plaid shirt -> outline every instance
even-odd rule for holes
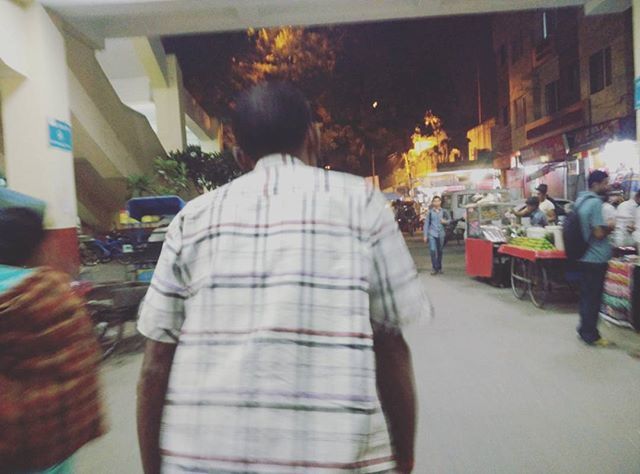
[[[395,467],[388,434],[376,388],[373,337],[374,331],[399,331],[405,324],[428,315],[431,311],[410,255],[382,194],[370,188],[362,178],[311,167],[290,156],[275,155],[260,159],[254,171],[189,203],[173,221],[140,314],[139,329],[147,338],[177,345],[164,409],[161,442],[164,472],[253,472],[262,473],[323,472],[383,472]]]

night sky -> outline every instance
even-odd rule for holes
[[[496,79],[491,39],[491,15],[482,15],[333,26],[328,30],[330,35],[340,35],[343,44],[336,67],[340,77],[346,77],[339,86],[342,95],[341,100],[348,101],[350,106],[361,104],[366,107],[375,99],[381,103],[377,112],[390,130],[403,138],[409,139],[415,126],[421,123],[425,110],[430,109],[442,118],[446,129],[458,147],[466,154],[466,144],[462,143],[465,131],[478,123],[476,68],[480,68],[483,114],[485,119],[495,114]],[[248,43],[244,32],[182,36],[163,39],[166,49],[178,56],[183,72],[185,85],[209,113],[216,116],[222,115],[210,93],[214,84],[220,84],[229,76],[233,57],[239,56]]]

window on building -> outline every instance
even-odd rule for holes
[[[548,38],[556,32],[557,26],[557,11],[553,10],[544,10],[542,16],[542,39],[544,40]]]
[[[509,125],[510,121],[509,107],[508,106],[504,106],[502,109],[501,113],[502,117],[502,124],[506,126],[507,125]]]
[[[504,66],[506,64],[507,60],[507,48],[505,44],[503,44],[500,48],[499,52],[500,64],[502,66]]]
[[[521,127],[525,125],[527,121],[526,106],[526,97],[522,96],[514,101],[514,113],[515,123],[516,127]]]
[[[566,98],[566,104],[568,105],[572,104],[576,102],[580,99],[580,69],[578,63],[573,63],[567,68],[566,77],[566,89],[567,93]]]
[[[513,40],[511,46],[511,61],[513,65],[522,57],[524,48],[522,31],[519,31],[516,36]]]
[[[589,62],[590,82],[590,90],[591,94],[599,92],[613,83],[612,82],[611,47],[607,47],[590,56]]]
[[[547,115],[556,113],[559,109],[558,83],[558,81],[553,81],[545,86],[545,99],[546,111]]]

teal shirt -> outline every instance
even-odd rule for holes
[[[608,239],[597,240],[593,235],[592,232],[595,227],[606,227],[602,211],[603,202],[599,195],[589,191],[580,194],[575,206],[578,210],[581,225],[584,239],[590,244],[585,254],[579,261],[590,263],[607,263],[612,257],[612,248]]]
[[[16,285],[21,281],[32,273],[32,270],[22,268],[3,265],[0,265],[0,293],[4,292]]]

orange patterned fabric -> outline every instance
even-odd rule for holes
[[[92,324],[81,299],[72,293],[66,275],[47,269],[41,269],[15,287],[0,296],[0,466],[8,471],[27,469],[42,469],[63,461],[84,445],[104,433],[103,411],[98,381],[99,349],[93,333]]]

